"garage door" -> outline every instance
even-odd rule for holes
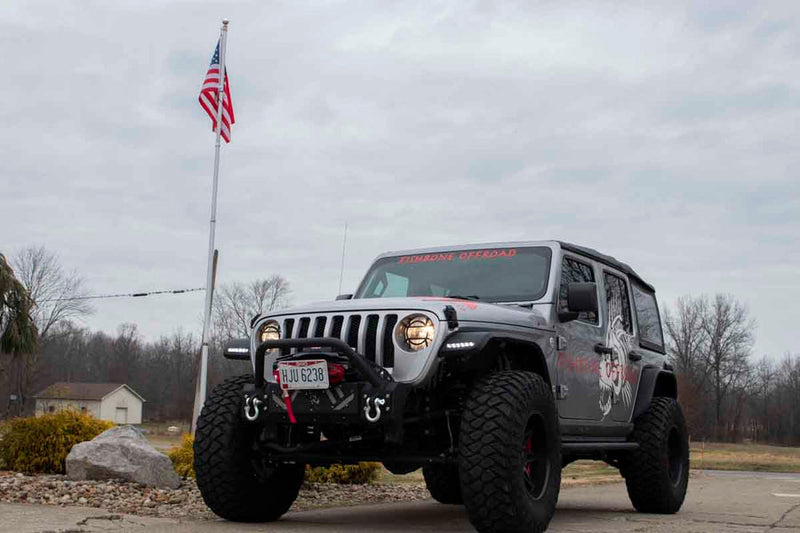
[[[127,407],[117,407],[115,414],[115,422],[118,424],[127,424]]]

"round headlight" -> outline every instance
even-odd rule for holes
[[[275,321],[270,320],[263,324],[260,328],[258,337],[260,342],[271,340],[280,340],[280,328],[279,324]]]
[[[405,349],[415,352],[422,350],[428,347],[432,344],[435,332],[435,327],[433,321],[425,315],[418,314],[408,316],[398,323],[395,333],[396,339],[399,345]]]

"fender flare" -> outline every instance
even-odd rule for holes
[[[546,359],[546,347],[535,339],[525,335],[509,331],[460,331],[450,336],[440,350],[438,356],[446,360],[467,364],[476,362],[491,346],[506,343],[526,348],[531,353],[526,353],[525,357],[515,362],[522,362],[524,368],[540,374],[547,383],[551,384],[551,378]],[[469,347],[461,347],[451,348],[448,346],[465,346]]]
[[[669,397],[678,400],[677,380],[673,372],[664,369],[656,366],[647,366],[642,369],[638,391],[634,408],[631,419],[633,421],[647,410],[654,396]]]

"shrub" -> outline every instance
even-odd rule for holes
[[[7,464],[6,466],[4,458],[3,449],[4,437],[7,431],[8,425],[4,422],[0,422],[0,471],[7,469]]]
[[[180,447],[174,447],[168,451],[168,455],[171,460],[176,473],[182,477],[195,478],[195,473],[193,463],[193,444],[194,440],[191,434],[186,433],[182,437]]]
[[[349,484],[367,484],[376,480],[381,470],[381,464],[373,462],[362,462],[356,465],[347,465],[335,464],[328,467],[306,467],[305,482]]]
[[[6,425],[0,448],[0,457],[8,469],[27,473],[65,473],[65,459],[74,445],[92,439],[115,424],[97,419],[88,414],[82,414],[75,410],[66,410],[55,413],[43,415],[39,417],[19,418],[10,420]]]

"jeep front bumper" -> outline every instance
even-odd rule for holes
[[[358,376],[358,380],[341,382],[323,390],[299,390],[289,391],[290,404],[298,424],[314,425],[321,424],[362,424],[366,426],[383,426],[387,440],[399,442],[402,431],[402,419],[406,400],[410,387],[406,384],[395,382],[387,371],[375,366],[338,338],[315,338],[273,340],[262,342],[256,350],[255,359],[255,372],[253,384],[244,390],[244,417],[251,423],[291,423],[282,388],[278,383],[265,381],[265,358],[269,349],[298,349],[297,357],[321,354],[335,354],[345,357]]]

